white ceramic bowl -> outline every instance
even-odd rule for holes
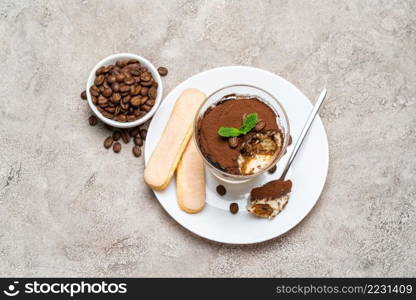
[[[118,54],[110,55],[99,62],[91,71],[88,78],[86,87],[87,99],[89,105],[91,109],[98,118],[103,122],[111,126],[119,128],[128,128],[135,127],[144,123],[152,117],[158,108],[160,104],[162,98],[163,88],[161,78],[155,66],[146,59],[138,55],[133,54],[129,53],[120,53]],[[99,112],[97,108],[92,102],[92,98],[90,92],[90,87],[94,85],[95,75],[96,70],[102,66],[107,66],[111,64],[115,64],[119,60],[124,60],[127,59],[135,59],[139,61],[141,65],[147,68],[152,75],[154,80],[158,83],[157,94],[154,105],[151,110],[142,117],[132,122],[120,122],[109,119],[105,117]]]

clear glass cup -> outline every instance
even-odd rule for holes
[[[218,90],[211,94],[201,105],[195,117],[194,124],[194,138],[199,152],[203,159],[205,165],[212,174],[221,180],[230,183],[242,183],[255,178],[267,171],[279,162],[279,161],[285,153],[290,139],[290,129],[287,115],[283,107],[277,99],[267,91],[257,87],[249,85],[231,85]],[[251,175],[237,175],[228,173],[218,168],[213,164],[203,155],[198,142],[198,121],[205,113],[208,108],[216,104],[225,97],[233,94],[244,97],[255,97],[273,109],[276,114],[276,121],[282,132],[283,138],[283,143],[281,151],[277,154],[269,166]]]

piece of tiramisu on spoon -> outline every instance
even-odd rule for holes
[[[257,217],[269,218],[270,219],[274,217],[283,210],[288,202],[292,186],[292,180],[285,180],[286,175],[300,148],[326,96],[327,90],[324,88],[311,112],[299,137],[291,153],[288,161],[279,179],[271,181],[259,187],[253,189],[250,194],[250,198],[247,210]]]

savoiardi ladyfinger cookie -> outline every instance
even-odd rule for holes
[[[206,97],[202,92],[197,89],[185,89],[176,102],[167,124],[157,145],[150,158],[144,173],[145,182],[152,188],[159,191],[165,189],[168,185],[174,173],[193,131],[193,122],[198,109]]]

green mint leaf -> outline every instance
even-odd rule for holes
[[[258,117],[257,113],[251,113],[246,116],[243,122],[243,124],[240,128],[240,131],[243,133],[241,134],[246,134],[255,127],[258,121]]]
[[[223,137],[234,137],[238,136],[243,133],[237,128],[227,127],[222,127],[218,130],[218,134]]]

